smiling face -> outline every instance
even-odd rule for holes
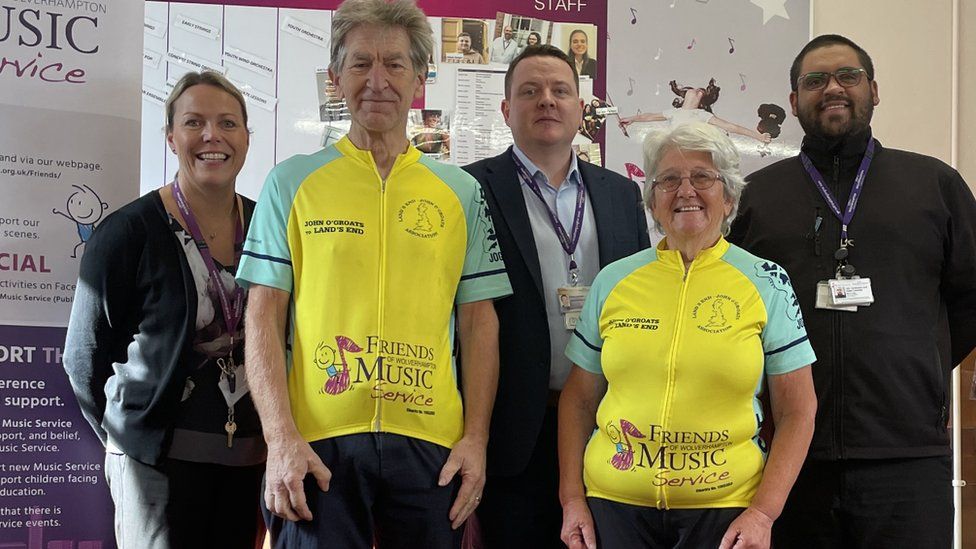
[[[340,92],[340,96],[346,100],[352,119],[351,133],[362,131],[372,133],[405,134],[408,113],[413,99],[421,97],[426,73],[416,73],[410,61],[410,45],[407,33],[402,27],[383,27],[371,25],[354,28],[345,37],[346,54],[341,71],[337,74],[330,72],[331,77]]]
[[[203,186],[232,186],[244,163],[249,145],[249,133],[244,125],[241,105],[233,96],[217,87],[204,84],[199,84],[186,89],[174,103],[173,126],[167,135],[167,141],[178,157],[180,183]]]
[[[568,64],[559,58],[548,56],[533,56],[521,60],[511,74],[511,96],[502,101],[502,111],[507,125],[511,128],[515,141],[523,150],[541,147],[562,146],[569,148],[581,122],[583,105],[576,89],[572,70]]]
[[[471,49],[471,38],[468,36],[459,36],[457,40],[457,53],[468,53]]]
[[[536,34],[535,33],[531,33],[528,38],[526,43],[530,46],[534,46],[539,44],[539,39],[538,39]]]
[[[91,224],[95,223],[100,219],[105,208],[105,206],[95,194],[86,189],[82,189],[72,194],[67,201],[66,207],[68,215],[76,222],[84,224]]]
[[[811,91],[800,88],[790,94],[790,101],[793,113],[798,119],[806,134],[829,139],[842,137],[865,130],[870,124],[874,108],[879,102],[877,83],[864,76],[856,86],[844,88],[832,76],[824,89]],[[812,50],[806,54],[801,64],[800,74],[804,75],[813,72],[825,72],[832,73],[842,68],[863,68],[854,49],[846,45],[832,45]]]
[[[424,126],[430,128],[435,128],[439,126],[441,122],[441,114],[429,114],[423,118]]]
[[[320,344],[315,353],[315,361],[321,369],[332,365],[335,361],[335,350],[329,346],[324,344]]]
[[[512,28],[509,26],[505,26],[503,30],[504,37],[506,40],[510,40],[512,38],[513,34]]]
[[[584,31],[577,30],[572,33],[570,40],[570,49],[575,56],[580,57],[587,53],[588,45],[587,46],[588,41],[587,36]]]
[[[654,187],[651,209],[652,215],[662,227],[670,249],[682,249],[685,242],[700,242],[707,246],[717,241],[721,234],[722,221],[731,213],[733,203],[725,198],[724,186],[721,181],[715,181],[710,188],[703,190],[694,189],[689,179],[684,179],[676,191],[665,192],[658,186]],[[688,176],[695,172],[706,172],[719,173],[712,161],[710,153],[702,151],[685,151],[672,147],[665,152],[658,165],[654,179],[662,179],[665,175],[674,174],[681,176]]]

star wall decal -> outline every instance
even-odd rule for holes
[[[763,25],[766,25],[772,17],[777,16],[789,20],[789,15],[785,7],[786,0],[749,0],[754,5],[763,9]]]

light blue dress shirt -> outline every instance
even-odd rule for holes
[[[561,390],[573,365],[564,353],[572,331],[565,328],[565,321],[558,302],[557,288],[570,285],[569,268],[569,256],[564,250],[559,240],[546,207],[529,186],[519,179],[539,257],[550,337],[550,389]],[[525,166],[537,184],[549,208],[556,213],[565,230],[570,233],[575,212],[579,186],[583,184],[576,157],[571,151],[567,151],[572,157],[569,171],[565,179],[557,188],[551,185],[547,177],[517,146],[513,145],[513,152]],[[600,269],[596,226],[588,194],[584,192],[585,206],[584,215],[580,238],[574,255],[579,269],[579,286],[589,286]]]

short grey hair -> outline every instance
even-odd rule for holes
[[[386,27],[401,27],[407,33],[410,43],[410,58],[416,74],[427,74],[429,60],[432,56],[434,44],[433,32],[426,15],[413,0],[345,0],[334,14],[332,20],[331,51],[330,69],[337,74],[341,71],[344,65],[346,50],[345,40],[348,33],[359,26],[368,25],[376,25]]]
[[[667,152],[673,149],[684,151],[699,151],[709,153],[713,164],[722,177],[724,196],[726,200],[732,203],[732,209],[721,225],[721,233],[727,236],[732,222],[737,214],[742,191],[746,183],[740,172],[740,156],[734,144],[725,132],[713,125],[702,122],[690,122],[659,132],[649,134],[645,139],[643,145],[644,168],[646,179],[643,195],[645,205],[653,214],[654,190],[653,181],[661,160]],[[656,230],[663,235],[663,228],[655,217],[654,224]]]

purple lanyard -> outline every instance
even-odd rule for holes
[[[846,248],[851,242],[848,238],[848,227],[853,218],[854,214],[874,152],[875,144],[873,138],[869,138],[869,143],[859,167],[850,196],[843,214],[840,209],[837,201],[825,183],[823,178],[810,159],[804,152],[800,153],[801,162],[830,209],[841,222],[841,247]]]
[[[218,296],[224,317],[226,329],[232,340],[235,338],[237,327],[243,315],[243,304],[244,292],[242,288],[236,285],[234,291],[228,291],[221,281],[220,272],[215,263],[193,213],[189,206],[177,180],[173,181],[173,194],[182,215],[201,255],[208,269],[211,281]],[[238,216],[235,230],[234,257],[235,265],[240,262],[243,246],[243,227]]]
[[[575,210],[571,229],[571,233],[567,233],[564,226],[560,221],[555,211],[551,209],[544,198],[538,185],[524,164],[513,151],[512,156],[519,176],[540,200],[546,209],[561,245],[564,250],[570,257],[569,272],[574,284],[578,281],[578,265],[575,259],[575,252],[581,236],[585,207],[585,189],[581,180],[578,187]]]

